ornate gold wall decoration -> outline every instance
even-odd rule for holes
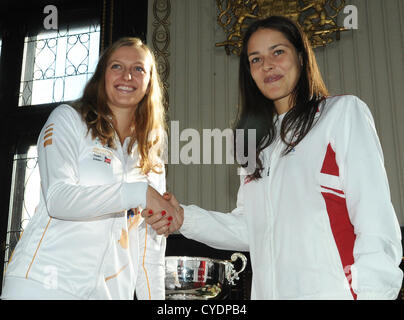
[[[169,19],[171,11],[171,7],[170,0],[154,0],[153,7],[153,14],[154,22],[153,20],[152,48],[156,58],[157,62],[159,75],[163,84],[164,94],[164,103],[167,110],[169,101],[169,96],[168,91],[169,87],[168,80],[170,71],[169,56],[170,34],[169,27],[170,23]]]
[[[309,38],[313,47],[323,46],[334,41],[334,34],[339,41],[340,32],[347,30],[337,25],[337,17],[339,12],[345,5],[345,0],[216,0],[218,12],[217,22],[225,31],[227,38],[224,42],[216,43],[217,47],[224,46],[228,55],[231,53],[239,55],[241,51],[242,39],[244,32],[252,20],[264,18],[273,15],[278,15],[285,16],[295,21],[302,27]]]

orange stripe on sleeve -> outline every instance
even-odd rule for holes
[[[44,142],[44,147],[49,146],[47,145],[52,145],[53,141],[52,139],[49,139]]]
[[[43,133],[47,134],[53,131],[54,130],[52,126],[51,128],[50,128],[44,131],[46,132]]]
[[[50,137],[52,137],[53,133],[54,132],[51,132],[49,133],[44,136],[44,140],[45,140]]]

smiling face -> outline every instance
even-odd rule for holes
[[[108,60],[105,76],[105,87],[107,98],[107,104],[112,111],[122,108],[135,110],[138,104],[147,93],[150,79],[151,61],[146,52],[142,48],[130,46],[122,46],[115,51]]]
[[[300,76],[301,66],[301,60],[295,48],[281,32],[272,29],[262,28],[253,33],[248,42],[248,46],[247,51],[251,75],[262,94],[269,99],[273,101],[278,114],[286,113],[291,107],[289,104],[291,95],[295,88]]]

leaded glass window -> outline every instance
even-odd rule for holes
[[[19,106],[24,106],[67,101],[71,101],[79,98],[86,83],[93,73],[97,64],[99,55],[100,33],[100,28],[99,24],[93,24],[82,27],[66,28],[57,30],[53,30],[40,33],[34,36],[25,37],[23,66],[21,76]]]
[[[32,216],[39,201],[40,191],[40,183],[38,163],[37,148],[36,146],[29,146],[27,153],[17,154],[15,155],[13,161],[13,172],[11,192],[10,203],[9,209],[10,207],[6,245],[5,262],[8,262],[15,247],[24,229]]]

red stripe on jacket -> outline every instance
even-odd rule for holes
[[[353,250],[356,237],[354,233],[354,228],[350,221],[347,207],[345,199],[334,194],[325,192],[321,192],[325,201],[327,213],[328,213],[330,224],[336,245],[338,249],[343,269],[349,283],[351,292],[355,301],[357,297],[353,290],[351,285],[352,281],[351,270],[350,266],[354,263]],[[329,143],[324,159],[321,171],[321,173],[330,175],[339,176],[339,168],[336,162],[336,154]]]

